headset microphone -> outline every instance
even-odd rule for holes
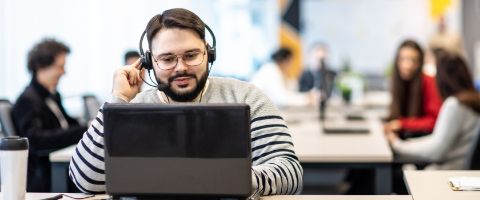
[[[168,84],[159,83],[157,86],[157,89],[160,91],[164,92],[169,86]]]

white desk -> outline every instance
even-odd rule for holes
[[[364,134],[327,134],[323,133],[322,125],[319,120],[319,115],[316,108],[303,108],[299,109],[290,109],[284,112],[285,118],[294,142],[296,154],[299,158],[302,165],[307,168],[327,168],[331,169],[344,168],[360,168],[375,169],[375,190],[376,194],[391,194],[391,164],[393,160],[393,156],[390,147],[384,137],[383,126],[377,113],[366,111],[363,114],[366,121],[346,121],[345,126],[353,125],[356,123],[365,123],[370,128],[370,133]],[[325,123],[336,123],[340,121],[345,120],[342,113],[343,108],[335,107],[329,107]]]
[[[447,200],[480,200],[480,191],[452,191],[448,184],[448,179],[452,177],[459,176],[480,176],[480,170],[471,171],[404,171],[404,176],[409,192],[415,200],[432,200],[436,199]]]
[[[306,119],[306,120],[288,125],[295,145],[295,150],[299,158],[302,163],[317,163],[342,162],[365,163],[363,162],[377,163],[391,162],[393,158],[391,150],[387,142],[384,137],[382,125],[379,120],[369,119],[365,122],[349,122],[345,125],[356,123],[367,123],[370,128],[370,133],[364,134],[327,134],[323,133],[321,123],[316,119]]]
[[[25,200],[37,200],[49,198],[53,197],[59,194],[65,194],[75,198],[81,198],[89,196],[92,196],[90,195],[79,193],[27,193],[26,196]],[[108,197],[108,195],[96,195],[94,196],[89,198],[81,199],[84,200],[96,200],[107,199]],[[72,198],[64,197],[63,196],[62,200],[72,200]],[[1,196],[0,194],[0,199],[3,200]]]
[[[72,146],[68,147],[51,153],[49,156],[50,163],[51,162],[69,162],[72,156],[75,151],[76,144]]]
[[[412,196],[406,195],[276,195],[278,196],[273,196],[261,197],[260,200],[413,200]]]
[[[260,200],[412,200],[412,197],[408,195],[357,195],[359,196],[353,195],[279,195],[275,196],[260,197]],[[55,196],[60,193],[27,193],[26,200],[34,200],[43,199]],[[97,195],[90,198],[83,199],[86,200],[96,200],[105,199],[109,196],[105,195]],[[75,193],[68,193],[66,194],[77,198],[86,196],[87,195]],[[68,200],[72,198],[65,197],[61,200]]]

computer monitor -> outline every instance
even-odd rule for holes
[[[237,198],[248,197],[252,191],[250,127],[250,110],[247,104],[187,104],[173,105],[151,104],[106,104],[103,109],[104,119],[105,145],[105,161],[106,189],[107,193],[115,197],[129,196],[142,197],[222,197]]]

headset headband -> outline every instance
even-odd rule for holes
[[[204,23],[205,27],[211,36],[212,38],[212,47],[211,47],[214,51],[216,48],[216,39],[214,34],[210,27],[206,24],[205,25]],[[140,39],[139,46],[140,53],[142,56],[146,56],[145,55],[143,48],[143,40],[146,34],[146,32],[148,28],[144,30],[142,34]]]

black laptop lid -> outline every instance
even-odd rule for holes
[[[146,195],[151,196],[205,195],[210,196],[248,196],[251,192],[251,155],[250,132],[250,110],[247,104],[189,104],[173,105],[151,104],[106,104],[103,111],[104,117],[106,177],[107,192],[112,195],[119,196],[131,195],[136,196]]]

